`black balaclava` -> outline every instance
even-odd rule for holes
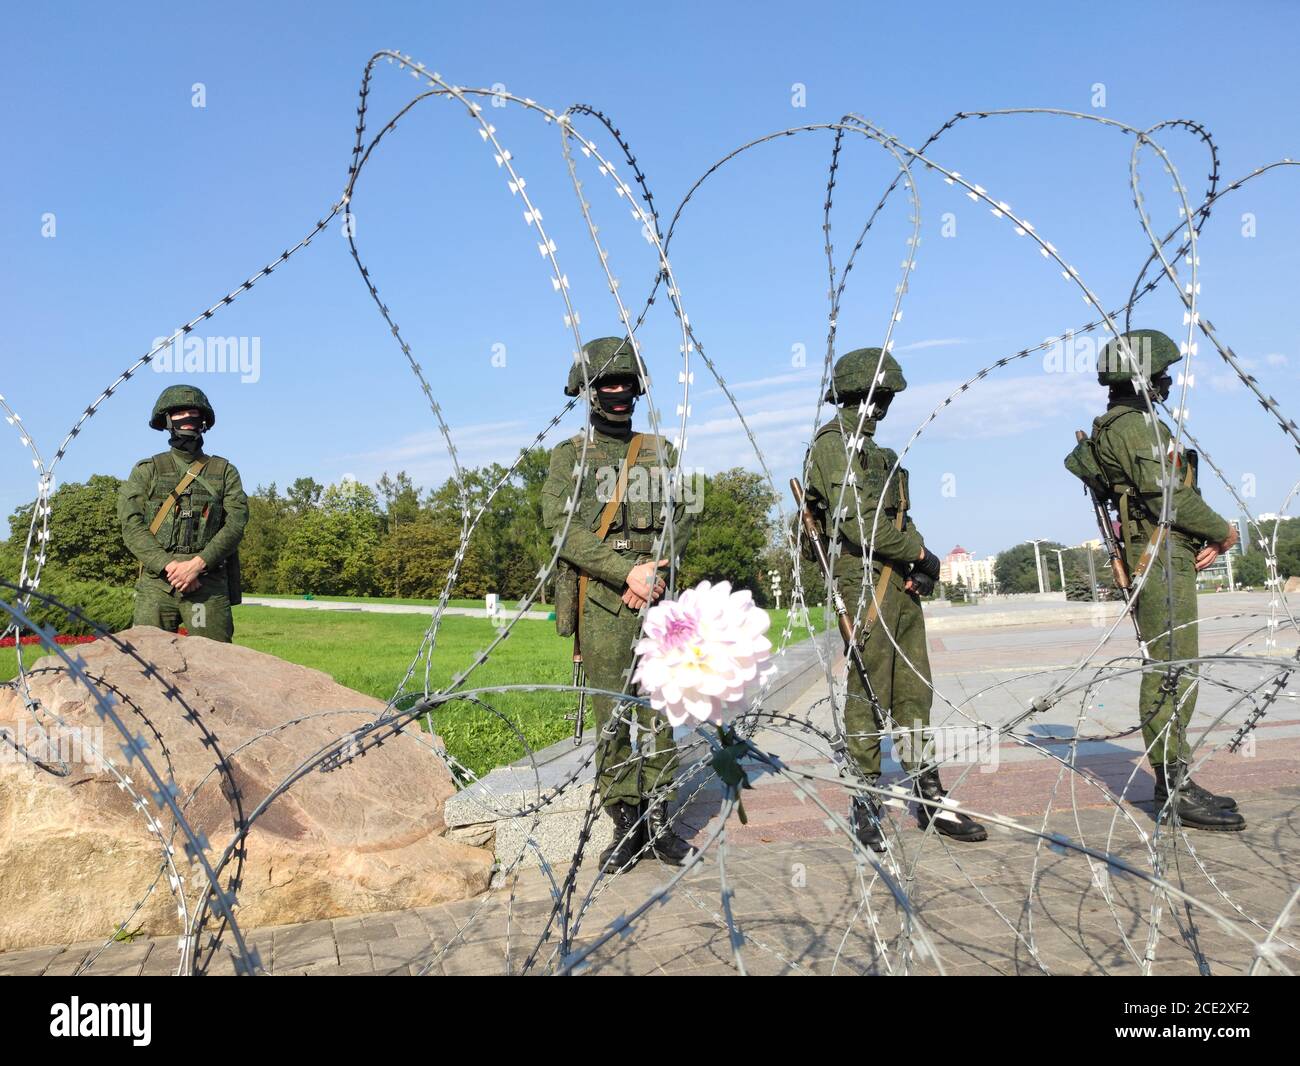
[[[1110,400],[1136,405],[1146,406],[1141,396],[1129,382],[1110,386]],[[1171,391],[1173,383],[1172,378],[1167,374],[1162,372],[1152,378],[1149,385],[1153,402],[1163,403],[1167,401]]]
[[[599,386],[592,387],[591,423],[599,432],[616,437],[627,437],[631,435],[631,424],[636,398],[637,381],[632,377],[619,376],[602,379],[600,386],[624,386],[623,391],[617,394],[602,393]]]
[[[203,442],[202,434],[205,424],[202,414],[176,419],[171,412],[166,413],[166,424],[169,431],[169,445],[173,448],[195,457],[200,453]]]
[[[872,396],[870,406],[863,424],[864,431],[874,433],[876,424],[884,418],[895,395],[893,391],[877,387]],[[866,393],[855,393],[846,396],[842,394],[839,398],[841,408],[853,415],[866,399]]]

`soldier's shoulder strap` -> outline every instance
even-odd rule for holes
[[[214,455],[206,457],[206,464],[200,475],[196,475],[196,480],[203,484],[213,498],[222,498],[224,494],[224,482],[227,468],[232,466],[226,458]]]
[[[155,474],[161,473],[167,471],[173,472],[176,471],[176,461],[170,451],[166,451],[155,454],[149,461],[152,464]]]
[[[644,434],[633,434],[628,443],[626,454],[619,473],[614,494],[602,510],[596,534],[602,542],[607,536],[615,514],[621,505],[627,488],[630,468],[635,464],[643,444]],[[581,654],[579,638],[585,605],[588,575],[584,572],[579,575],[578,588],[578,628],[574,638],[574,654],[576,660]]]
[[[603,541],[607,535],[615,514],[623,502],[629,478],[629,470],[635,464],[645,442],[645,435],[637,433],[633,435],[628,442],[626,453],[618,477],[614,493],[603,509],[596,535]]]
[[[669,438],[662,435],[648,432],[636,435],[642,438],[639,450],[641,458],[657,458],[661,448],[665,457],[675,449],[673,443]]]

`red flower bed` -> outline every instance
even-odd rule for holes
[[[92,635],[58,635],[55,639],[56,643],[62,645],[72,645],[92,642],[99,638]],[[35,635],[29,635],[21,638],[21,644],[30,645],[41,643],[41,638]],[[15,646],[15,637],[6,637],[0,640],[0,648],[9,648]]]

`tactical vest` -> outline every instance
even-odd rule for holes
[[[614,551],[641,555],[651,553],[656,539],[665,527],[666,479],[672,468],[660,464],[669,462],[666,441],[662,462],[659,455],[657,442],[663,439],[646,433],[636,460],[630,469],[624,499],[613,516],[605,542]],[[586,463],[575,520],[592,532],[597,532],[605,505],[614,498],[617,479],[628,449],[627,441],[593,438],[587,446]],[[582,453],[584,433],[569,439],[575,450],[575,461]]]
[[[1159,516],[1150,509],[1146,500],[1123,471],[1117,471],[1101,461],[1098,455],[1096,462],[1100,470],[1103,481],[1116,505],[1120,515],[1122,538],[1130,549],[1145,537],[1149,539],[1158,523]],[[1167,449],[1172,437],[1158,421],[1151,429],[1153,440],[1166,449],[1169,472],[1186,488],[1196,489],[1198,482],[1198,453],[1193,449],[1185,449],[1177,456],[1168,456]],[[1094,419],[1091,441],[1095,444],[1109,428],[1126,415],[1134,414],[1146,418],[1146,412],[1127,406],[1119,406]],[[1171,535],[1183,539],[1190,539],[1174,528]]]
[[[156,533],[156,537],[163,549],[174,554],[197,554],[208,544],[224,522],[224,482],[228,460],[218,456],[210,456],[201,472],[178,498]],[[160,508],[185,475],[189,465],[169,451],[153,455],[145,520],[151,523]]]
[[[910,502],[908,471],[900,467],[886,487],[886,481],[898,458],[893,450],[877,445],[872,437],[862,434],[859,448],[852,450],[849,467],[856,475],[857,500],[878,499],[886,517],[901,529],[905,528]],[[839,487],[831,488],[836,498],[827,501],[828,508],[843,507],[849,509],[839,522],[842,528],[846,522],[856,522],[854,486],[850,484],[844,491],[844,500],[838,499]],[[845,439],[844,428],[837,419],[821,427],[814,437],[814,446],[820,437],[829,434]],[[842,536],[840,540],[841,550],[847,554],[864,555],[864,551]],[[875,515],[864,511],[861,516],[863,525],[869,533],[875,522]]]

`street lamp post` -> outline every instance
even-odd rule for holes
[[[781,584],[780,573],[774,569],[770,569],[768,573],[772,588],[776,609],[780,611]]]
[[[1062,591],[1065,591],[1066,583],[1063,565],[1063,553],[1064,549],[1052,549],[1058,556],[1058,565],[1062,587]]]
[[[1044,593],[1044,587],[1043,572],[1039,544],[1044,543],[1046,538],[1037,540],[1030,540],[1034,548],[1036,571],[1039,595]]]

